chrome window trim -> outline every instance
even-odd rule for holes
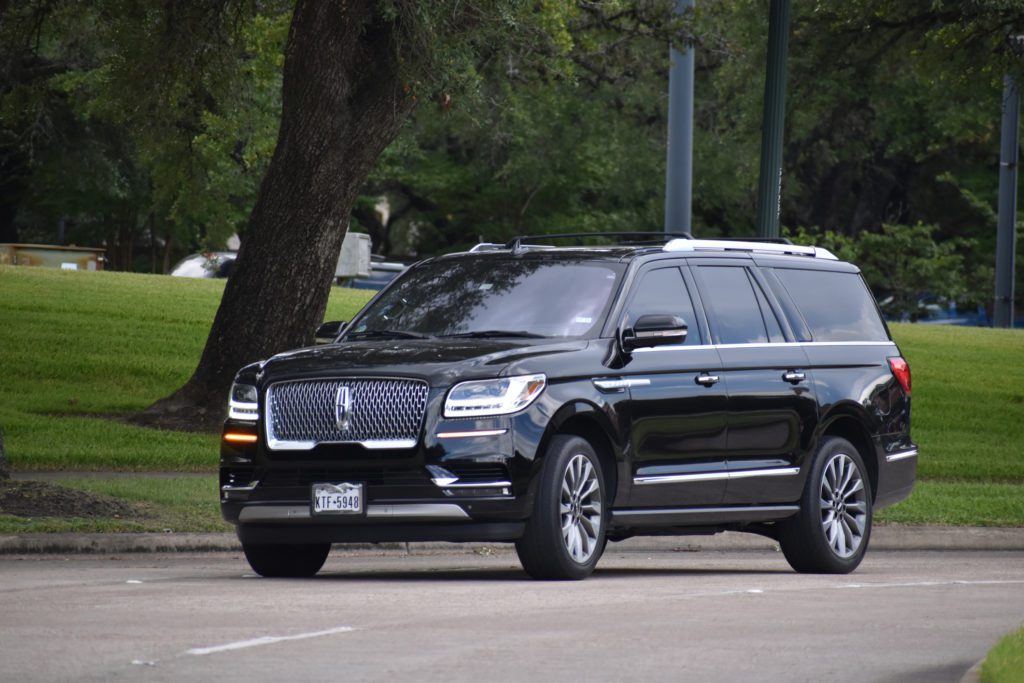
[[[896,346],[895,341],[857,341],[823,342],[810,341],[812,342],[782,342],[770,343],[760,342],[725,344],[695,345],[672,345],[635,349],[632,353],[641,353],[698,349],[727,349],[760,348],[807,347],[840,346],[838,347],[861,346],[869,347],[880,346]]]
[[[890,463],[918,456],[918,448],[892,453],[886,455],[886,461]]]
[[[658,475],[639,477],[634,477],[633,485],[649,485],[683,483],[721,480],[740,479],[758,477],[791,476],[797,475],[800,471],[800,467],[789,467],[785,468],[770,468],[753,470],[721,471],[707,472],[688,474]]]

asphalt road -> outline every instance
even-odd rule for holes
[[[611,547],[593,578],[577,583],[544,583],[527,580],[509,550],[472,547],[405,554],[399,551],[335,551],[320,576],[307,580],[268,580],[254,577],[238,553],[0,557],[0,681],[264,681],[576,681],[580,680],[767,681],[957,681],[1004,633],[1024,623],[1024,552],[871,552],[858,572],[848,576],[811,576],[792,574],[779,552],[625,552]]]

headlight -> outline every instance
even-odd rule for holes
[[[531,404],[542,392],[546,384],[546,376],[542,374],[466,382],[455,385],[449,393],[444,405],[444,418],[479,417],[510,414],[519,411]]]
[[[256,387],[251,385],[233,383],[230,391],[229,400],[229,418],[233,419],[251,421],[256,421],[259,415],[258,406],[258,396]]]

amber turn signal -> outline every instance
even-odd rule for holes
[[[253,434],[237,433],[230,433],[224,433],[223,438],[225,441],[237,443],[255,443],[257,440],[257,435]]]

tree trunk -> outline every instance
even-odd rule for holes
[[[227,393],[235,372],[243,365],[310,342],[315,327],[322,321],[349,215],[359,189],[384,148],[392,141],[415,102],[402,90],[395,53],[395,26],[373,14],[374,0],[323,1],[301,0],[296,4],[285,51],[281,123],[275,152],[254,206],[233,273],[229,279],[199,364],[190,380],[174,394],[155,403],[135,420],[146,425],[182,429],[217,430],[226,413]]]

